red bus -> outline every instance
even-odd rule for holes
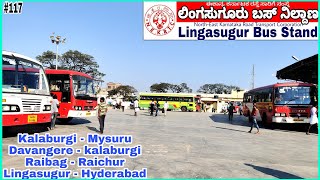
[[[87,117],[96,116],[96,110],[93,109],[97,106],[97,98],[95,94],[94,84],[93,81],[94,81],[92,77],[86,74],[80,72],[69,70],[59,70],[47,69],[45,71],[49,81],[51,94],[57,95],[57,98],[60,103],[59,106],[59,110],[58,119],[67,122],[77,117],[80,118]]]
[[[251,111],[252,111],[253,103],[256,103],[256,105],[259,110],[257,117],[257,121],[262,121],[263,124],[282,123],[309,123],[310,111],[312,104],[317,102],[317,91],[316,87],[312,84],[303,83],[295,82],[291,82],[287,83],[279,83],[259,88],[254,89],[249,91],[244,94],[243,105],[243,113],[245,116],[249,116]]]
[[[49,86],[42,64],[38,61],[17,53],[5,51],[2,51],[2,126],[6,127],[9,126],[14,126],[43,123],[42,124],[50,123],[52,118],[51,107],[52,99],[50,95]]]

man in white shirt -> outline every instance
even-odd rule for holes
[[[55,122],[58,114],[59,102],[57,99],[57,97],[54,93],[53,95],[53,98],[51,110],[52,110],[53,117],[51,121],[51,128],[49,129],[53,130],[55,126]]]
[[[316,125],[318,130],[318,119],[317,113],[318,115],[317,110],[317,104],[315,103],[314,102],[313,106],[310,111],[310,116],[311,114],[310,119],[310,123],[307,131],[306,134],[309,135],[310,128],[314,125]]]
[[[139,107],[139,103],[137,99],[134,101],[134,110],[135,114],[133,115],[137,116],[137,112],[140,110]]]
[[[166,117],[167,110],[169,107],[169,105],[167,101],[166,100],[163,106],[164,110],[164,114]]]

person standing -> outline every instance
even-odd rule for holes
[[[155,105],[155,112],[156,110],[155,116],[157,116],[159,111],[160,105],[158,101],[157,101]]]
[[[51,125],[50,130],[53,130],[55,128],[55,124],[57,117],[59,110],[58,112],[59,105],[59,101],[57,99],[57,95],[53,94],[52,109],[51,107],[53,115],[53,116],[51,120]]]
[[[134,101],[134,110],[135,114],[133,115],[137,116],[137,112],[140,110],[139,107],[139,103],[137,99]]]
[[[251,115],[252,116],[248,117],[252,119],[251,125],[251,129],[248,131],[250,134],[253,128],[254,125],[257,129],[256,135],[257,134],[259,133],[259,127],[257,123],[256,117],[257,117],[258,110],[255,104],[254,103],[253,108],[251,114]]]
[[[306,134],[309,135],[309,132],[312,126],[315,125],[316,125],[316,126],[318,130],[318,123],[317,108],[317,104],[314,103],[313,106],[310,111],[311,116],[310,117],[310,123],[308,128]]]
[[[166,100],[163,107],[164,109],[164,114],[166,117],[167,110],[169,107],[169,105],[167,101]]]
[[[152,100],[152,102],[150,104],[150,115],[153,116],[153,113],[155,106],[154,100]]]
[[[125,104],[123,100],[119,103],[121,103],[122,112],[124,112],[125,106]]]
[[[106,114],[108,110],[107,104],[105,102],[105,98],[103,97],[100,98],[100,102],[99,105],[94,109],[98,109],[98,116],[100,128],[100,133],[103,134],[104,129],[104,125]]]
[[[234,107],[232,103],[230,103],[230,106],[228,108],[229,118],[229,122],[231,122],[232,124],[233,119],[233,115],[235,107]]]
[[[201,112],[204,112],[204,103],[202,101],[201,108]]]

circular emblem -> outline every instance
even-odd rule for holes
[[[175,16],[173,11],[168,7],[164,5],[155,5],[148,9],[148,10],[145,15],[145,21],[144,19],[145,26],[149,32],[153,34],[153,35],[162,36],[167,34],[171,32],[175,25]]]

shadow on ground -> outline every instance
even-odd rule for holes
[[[297,131],[300,132],[306,132],[307,128],[309,124],[273,124],[272,126],[268,127],[264,126],[261,122],[258,122],[259,127],[264,129],[268,129],[279,130],[285,132]],[[240,126],[244,126],[250,128],[251,124],[249,122],[247,117],[241,115],[235,114],[234,115],[232,125]],[[216,123],[218,123],[231,124],[228,119],[228,114],[214,114],[210,116],[209,116],[212,121]],[[318,133],[316,126],[315,126],[311,128],[310,132],[313,133]]]
[[[86,119],[74,118],[70,121],[68,122],[66,122],[62,120],[58,120],[57,119],[56,124],[61,125],[78,125],[91,123],[92,122]],[[98,122],[98,119],[97,120]]]
[[[89,130],[99,133],[100,132],[96,127],[86,126]]]
[[[258,166],[246,163],[244,164],[247,166],[249,166],[256,170],[268,175],[270,175],[277,178],[282,179],[303,179],[302,177],[296,176],[296,175],[285,172],[282,171],[269,168]]]
[[[3,127],[3,137],[5,138],[9,137],[13,137],[17,136],[18,133],[27,133],[29,134],[40,133],[48,131],[48,127],[50,127],[50,123],[41,123],[43,124],[38,124],[17,126],[7,127]],[[91,123],[92,122],[86,119],[82,119],[74,118],[74,119],[68,122],[65,122],[57,120],[56,123],[57,125],[66,126],[70,126],[85,124]]]
[[[44,132],[48,131],[48,127],[50,126],[50,123],[45,123],[43,124],[25,125],[20,126],[4,127],[3,128],[3,138],[12,137],[18,136],[16,135],[19,133],[26,133],[31,134]]]
[[[228,114],[214,114],[208,117],[212,118],[210,119],[216,123],[222,123],[235,125],[240,126],[244,126],[249,127],[250,125],[250,124],[246,119],[244,116],[242,116],[235,114],[234,115],[232,123],[229,122],[228,118]]]

